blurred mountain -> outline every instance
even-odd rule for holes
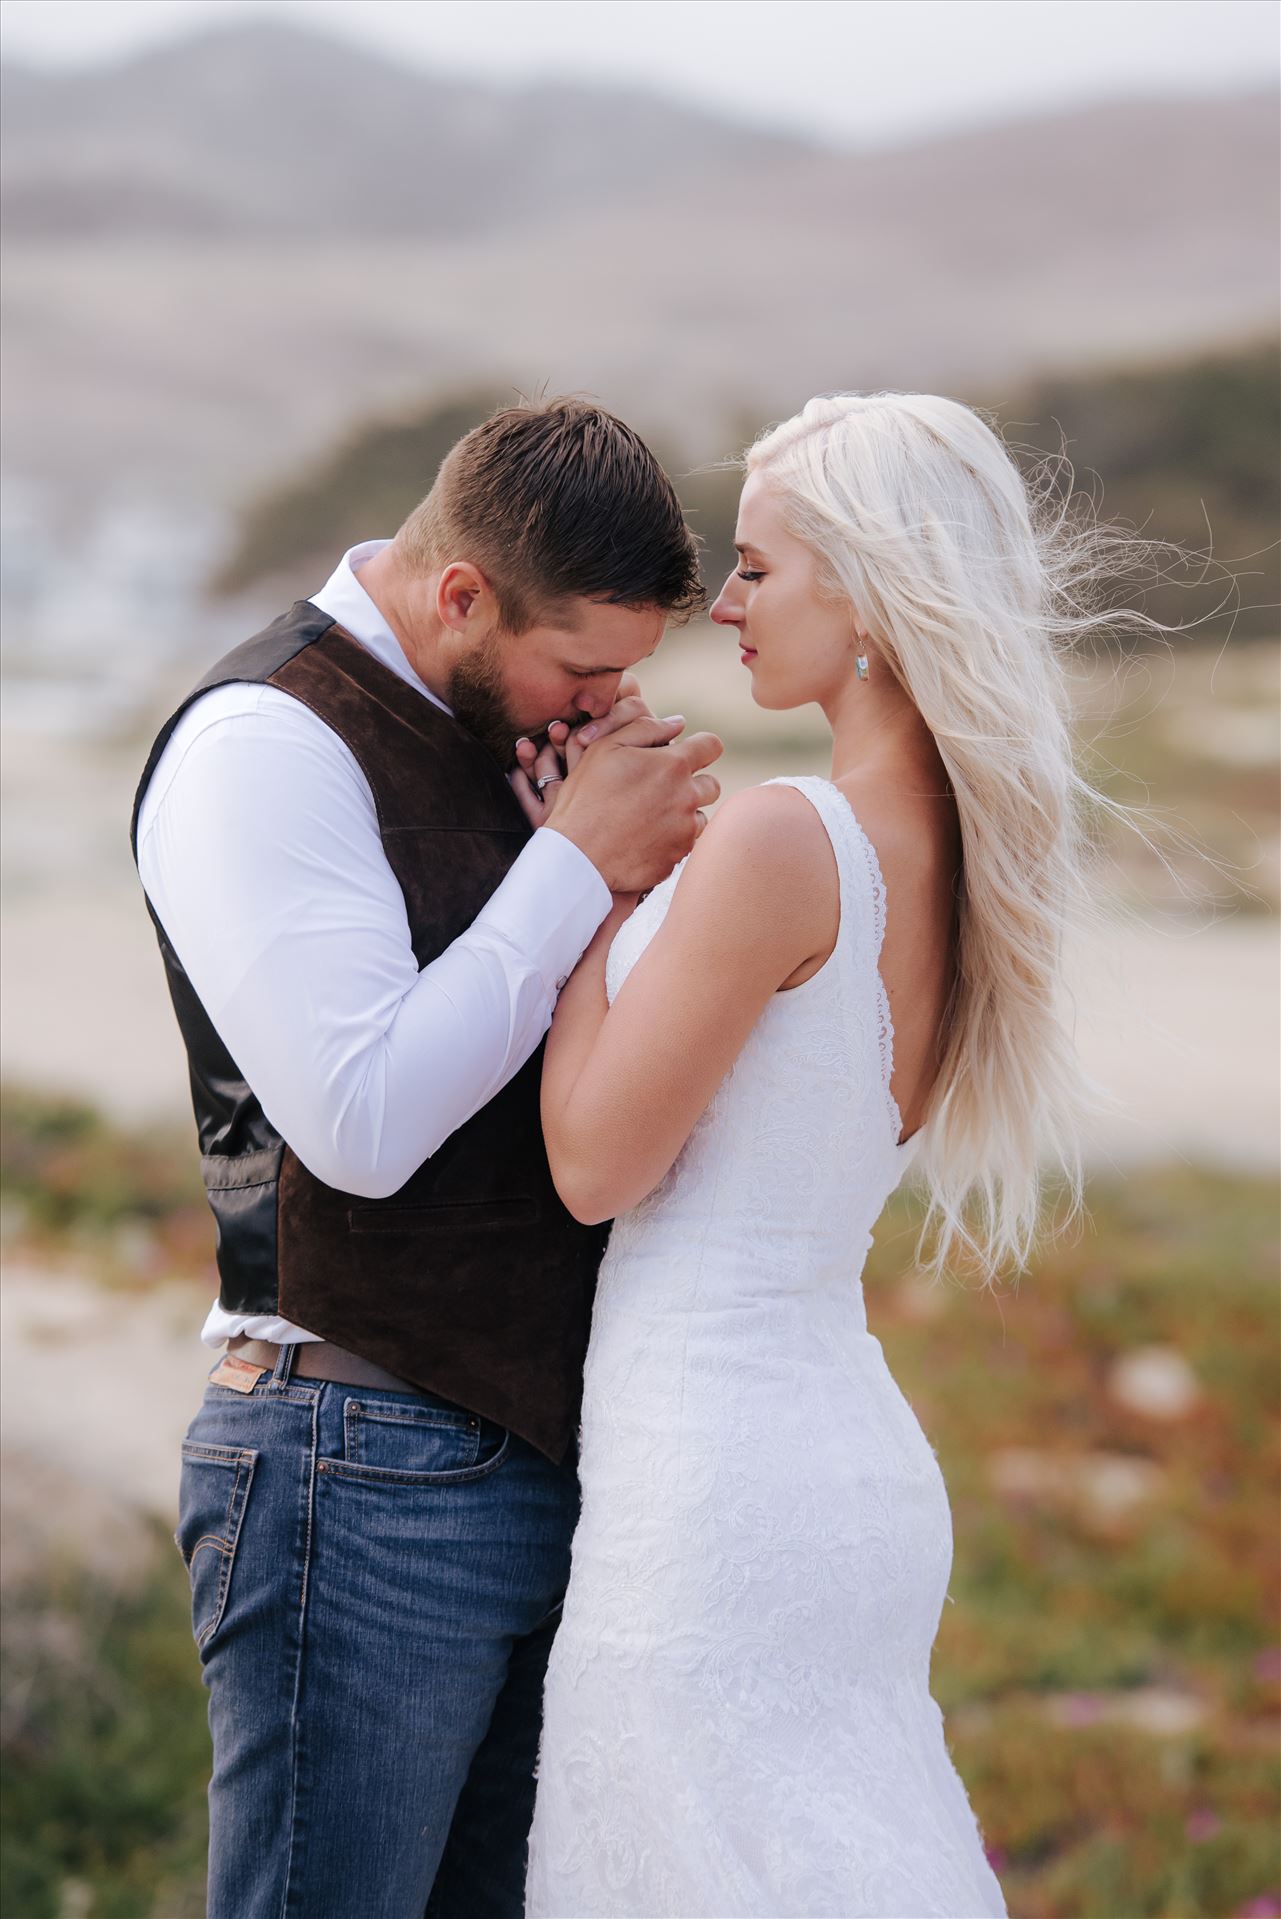
[[[722,453],[727,419],[778,417],[816,392],[841,387],[941,387],[1013,399],[1036,372],[1174,356],[1266,333],[1278,311],[1278,103],[1276,95],[1102,105],[873,153],[834,152],[648,96],[576,86],[506,89],[412,71],[287,26],[237,25],[153,50],[116,66],[55,75],[9,67],[4,94],[6,465],[45,517],[140,498],[220,511],[329,448],[351,423],[377,412],[392,420],[451,390],[547,386],[584,391],[645,420],[694,461]]]
[[[509,231],[553,208],[566,214],[694,183],[712,173],[756,173],[810,151],[805,144],[643,94],[547,85],[518,89],[432,76],[315,34],[276,24],[246,24],[207,32],[145,52],[123,65],[53,74],[10,65],[1,81],[6,159],[0,206],[10,236],[413,236],[418,238]]]

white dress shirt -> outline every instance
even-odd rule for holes
[[[546,1032],[559,989],[610,908],[610,894],[592,861],[560,833],[537,830],[472,926],[421,971],[413,954],[404,898],[383,852],[371,790],[351,750],[311,709],[277,687],[238,683],[204,693],[180,719],[153,773],[139,817],[138,864],[145,891],[210,1019],[275,1128],[310,1172],[329,1185],[370,1198],[389,1196],[520,1069]],[[424,697],[449,710],[419,679],[376,605],[359,584],[358,569],[385,541],[352,547],[313,601]],[[279,1342],[318,1337],[277,1317],[233,1315],[214,1303],[201,1337],[212,1346],[238,1334]]]

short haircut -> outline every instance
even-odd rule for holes
[[[496,596],[500,619],[507,631],[526,631],[571,597],[663,613],[678,624],[692,616],[706,601],[699,574],[697,541],[687,525],[673,485],[648,447],[626,423],[595,405],[572,398],[553,398],[503,408],[458,441],[443,460],[431,491],[400,527],[396,543],[412,567],[425,572],[454,560],[468,560],[484,574]]]

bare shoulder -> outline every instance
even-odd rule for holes
[[[819,815],[802,793],[784,784],[747,788],[721,803],[693,850],[672,906],[733,913],[736,925],[748,914],[758,940],[777,928],[782,944],[804,956],[830,940],[839,910],[839,876],[832,845]]]
[[[784,882],[790,891],[813,884],[835,870],[829,835],[813,805],[794,786],[769,784],[746,789],[724,801],[712,818],[692,857],[746,868]]]

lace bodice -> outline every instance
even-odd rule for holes
[[[794,787],[814,805],[831,839],[840,878],[840,923],[835,948],[824,966],[801,986],[774,995],[669,1174],[649,1197],[616,1223],[607,1262],[625,1257],[633,1244],[671,1235],[674,1247],[732,1254],[736,1262],[766,1264],[772,1288],[798,1282],[856,1284],[876,1220],[913,1157],[920,1135],[900,1146],[902,1122],[891,1091],[894,1028],[878,963],[885,931],[885,889],[876,853],[839,787],[816,776],[769,781]],[[607,959],[606,988],[611,1002],[663,921],[683,869],[683,864],[644,900],[616,936]]]

